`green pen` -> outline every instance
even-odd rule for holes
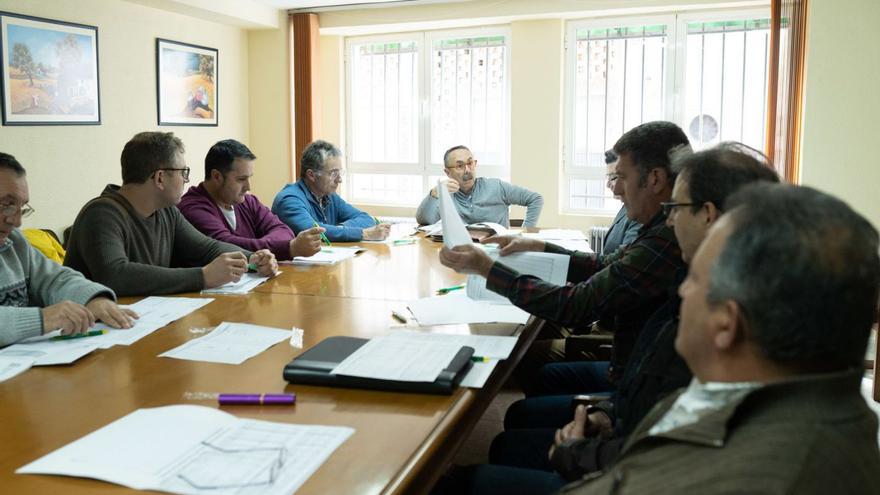
[[[378,225],[382,222],[376,217],[374,216],[372,217],[375,222],[376,225]]]
[[[462,289],[466,287],[466,284],[460,284],[462,285],[458,285],[437,290],[437,294],[442,295],[449,293],[449,292]]]
[[[332,246],[330,241],[323,232],[320,235],[322,242],[328,246]],[[316,228],[320,227],[317,222],[313,222],[314,226]]]
[[[393,241],[394,246],[395,245],[405,245],[414,244],[417,240],[409,238],[411,239],[398,239]]]
[[[78,334],[61,335],[57,336],[51,338],[51,340],[68,340],[72,339],[88,337],[102,335],[106,333],[106,330],[95,330],[84,333]]]
[[[254,263],[249,263],[247,266],[248,271],[252,271],[253,272],[257,271],[257,265]]]
[[[490,360],[489,358],[481,356],[472,356],[471,359],[472,362],[489,362]]]

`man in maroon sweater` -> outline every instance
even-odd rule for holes
[[[256,157],[243,143],[230,139],[218,142],[208,151],[205,160],[205,180],[197,186],[191,187],[177,206],[190,223],[207,236],[251,250],[268,249],[280,260],[289,260],[297,256],[312,256],[320,250],[322,228],[317,227],[304,231],[297,235],[253,195],[248,193]]]

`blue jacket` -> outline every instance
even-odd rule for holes
[[[361,241],[363,229],[374,226],[376,222],[370,215],[350,205],[335,193],[325,196],[320,202],[301,180],[291,184],[287,184],[275,197],[272,207],[272,212],[276,215],[296,233],[312,228],[316,222],[326,229],[325,233],[330,241]]]

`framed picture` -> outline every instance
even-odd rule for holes
[[[218,126],[218,50],[211,48],[157,38],[156,52],[157,56],[157,81],[158,125],[168,125]]]
[[[0,12],[0,65],[2,69],[2,97],[3,107],[2,120],[4,125],[96,125],[101,124],[98,58],[98,27]]]

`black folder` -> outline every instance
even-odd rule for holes
[[[462,347],[447,367],[434,382],[410,382],[335,375],[330,373],[336,366],[356,350],[366,343],[368,339],[340,336],[327,338],[295,358],[283,368],[283,378],[291,383],[297,384],[370,389],[404,392],[439,394],[451,394],[471,368],[474,349],[470,347]]]

